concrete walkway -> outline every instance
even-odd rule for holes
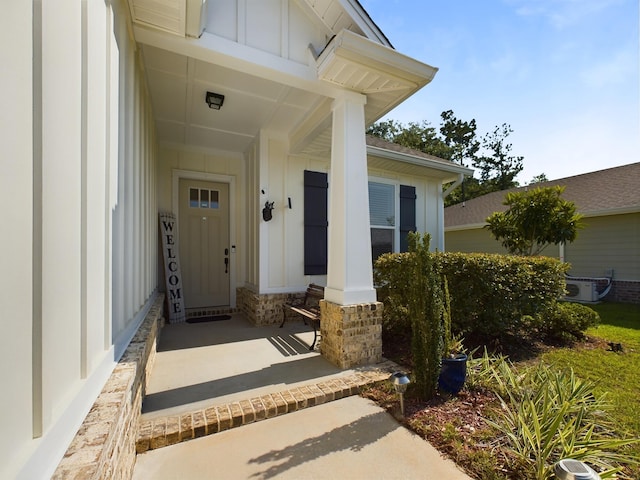
[[[147,452],[138,456],[133,476],[134,480],[205,479],[319,479],[344,480],[400,479],[467,480],[471,479],[458,469],[453,462],[445,459],[429,444],[400,425],[392,417],[369,400],[356,396],[338,400],[227,431]]]

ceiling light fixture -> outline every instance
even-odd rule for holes
[[[212,92],[206,92],[206,102],[211,109],[220,110],[224,102],[224,95]]]

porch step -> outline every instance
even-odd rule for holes
[[[351,370],[351,374],[342,376],[318,383],[312,383],[288,390],[221,405],[213,404],[209,407],[178,415],[148,419],[141,419],[137,429],[136,453],[140,453],[223,431],[262,420],[271,418],[360,393],[362,387],[380,381],[388,379],[390,375],[401,368],[389,360],[378,364],[361,367]]]

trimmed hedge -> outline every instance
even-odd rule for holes
[[[452,329],[456,334],[497,338],[520,334],[533,334],[539,331],[540,322],[535,320],[547,317],[556,310],[558,300],[564,293],[567,265],[549,257],[531,257],[489,254],[448,253],[433,253],[439,271],[447,277],[451,302],[451,319]],[[375,262],[374,277],[378,292],[378,299],[385,304],[384,315],[385,326],[391,329],[409,327],[407,294],[411,281],[411,265],[414,261],[411,253],[384,254]]]

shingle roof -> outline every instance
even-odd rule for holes
[[[444,209],[445,228],[483,224],[488,216],[497,211],[504,211],[507,207],[502,204],[506,192],[521,191],[530,188],[554,186],[561,185],[566,187],[562,197],[575,203],[579,212],[585,215],[591,215],[611,213],[625,211],[640,211],[640,162],[546,182],[542,182],[531,186],[518,188],[505,191],[494,192]]]
[[[418,157],[450,163],[452,162],[433,155],[428,154],[421,151],[390,142],[374,136],[366,134],[366,144],[369,146],[375,147]]]

